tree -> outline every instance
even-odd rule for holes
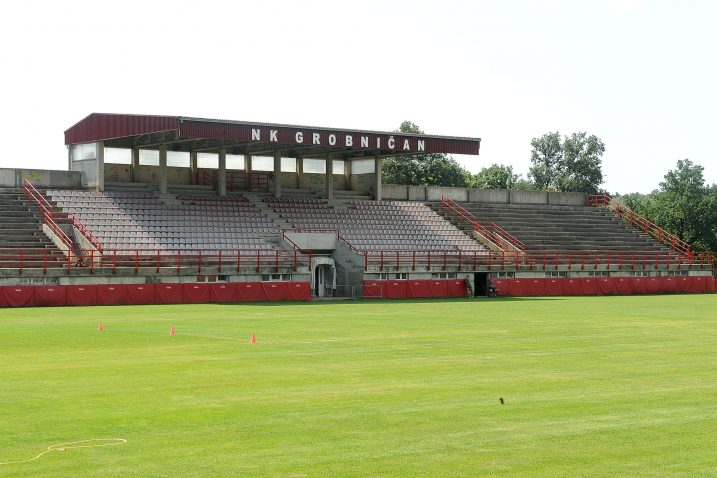
[[[406,156],[384,158],[382,162],[382,179],[384,183],[422,186],[467,187],[470,183],[469,179],[471,175],[451,157],[444,154],[432,153],[422,153]],[[397,132],[402,133],[423,134],[419,127],[411,121],[404,121]]]
[[[533,165],[529,170],[529,179],[531,177],[537,190],[547,190],[556,189],[560,166],[563,159],[563,151],[559,132],[545,134],[539,138],[532,138],[531,143],[532,148],[531,155],[531,161]]]
[[[574,133],[561,139],[559,132],[553,132],[531,140],[531,159],[532,165],[529,174],[537,189],[544,190],[571,191],[594,193],[598,192],[599,186],[603,182],[602,169],[602,156],[605,150],[605,144],[593,134],[589,136],[584,132]]]
[[[665,176],[665,180],[659,184],[661,188],[654,198],[655,204],[653,213],[655,222],[692,245],[699,249],[717,249],[717,196],[714,185],[710,187],[705,186],[703,174],[704,168],[687,159],[678,161],[676,169],[669,171]]]
[[[717,250],[717,185],[705,186],[702,167],[687,159],[678,161],[675,169],[668,171],[658,189],[647,195],[637,194],[622,195],[619,199],[622,203],[679,237],[697,250]]]
[[[491,166],[484,168],[474,176],[473,187],[484,189],[513,189],[514,186],[520,179],[519,175],[513,173],[513,168],[514,167],[496,164],[492,164]]]

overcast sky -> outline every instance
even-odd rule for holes
[[[408,118],[429,134],[482,137],[481,156],[456,158],[473,173],[493,163],[509,164],[525,176],[530,165],[530,139],[545,133],[586,131],[604,139],[604,187],[611,192],[650,192],[679,159],[688,158],[704,166],[707,182],[717,182],[717,152],[714,147],[717,119],[717,1],[602,0],[442,1],[203,1],[24,1],[0,3],[0,66],[2,74],[0,133],[5,148],[0,167],[67,168],[63,131],[92,112],[175,115],[391,131]]]

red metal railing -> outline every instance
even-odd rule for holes
[[[42,249],[0,249],[0,268],[17,270],[21,275],[25,269],[42,269],[45,274],[49,268],[62,268],[69,272],[78,268],[91,273],[100,270],[107,273],[116,273],[118,269],[131,270],[137,273],[141,271],[188,273],[201,273],[203,269],[209,267],[216,268],[218,273],[274,273],[290,271],[296,272],[303,268],[309,268],[311,263],[311,252],[303,253],[297,250],[171,250],[116,249],[99,252],[93,249],[77,251],[85,261],[79,262],[53,254],[52,250]]]
[[[101,251],[102,247],[101,241],[95,236],[92,233],[86,225],[73,214],[59,213],[55,211],[51,203],[25,178],[23,179],[24,189],[24,194],[27,200],[33,200],[43,214],[45,222],[67,247],[71,252],[73,249],[73,242],[62,230],[56,223],[66,222],[70,224],[75,228],[95,247]]]
[[[612,211],[619,217],[625,220],[635,227],[649,234],[663,244],[684,255],[689,259],[694,253],[691,249],[690,245],[675,235],[665,230],[611,197],[605,194],[588,196],[588,205],[592,207],[603,207]]]
[[[481,222],[469,211],[459,204],[442,194],[441,207],[449,212],[455,212],[463,220],[472,224],[475,231],[482,235],[503,250],[517,249],[521,250],[525,248],[524,243],[493,222]]]
[[[73,242],[67,235],[58,225],[55,221],[55,215],[53,207],[41,193],[24,177],[23,182],[24,187],[23,189],[25,198],[29,201],[34,201],[43,216],[43,221],[51,230],[56,237],[67,247],[69,252],[73,251]]]
[[[351,250],[355,252],[360,254],[360,251],[347,240],[343,237],[338,229],[329,229],[307,228],[294,228],[292,229],[282,229],[282,238],[291,244],[297,249],[301,249],[293,241],[286,236],[286,232],[307,233],[328,233],[335,234],[337,240],[342,242]]]
[[[556,251],[539,250],[517,251],[490,251],[482,250],[416,251],[409,250],[395,251],[373,250],[364,252],[364,271],[408,271],[425,270],[429,271],[462,270],[466,271],[477,270],[499,271],[504,270],[545,271],[563,270],[575,271],[616,270],[637,270],[699,266],[703,268],[711,268],[714,262],[714,253],[706,253],[694,254],[691,261],[677,252],[665,251]]]

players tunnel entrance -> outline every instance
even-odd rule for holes
[[[474,296],[488,296],[489,273],[485,272],[475,272],[474,275]]]

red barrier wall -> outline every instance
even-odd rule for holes
[[[388,299],[402,299],[407,297],[407,280],[388,280],[385,284],[385,297]]]
[[[35,286],[35,306],[63,306],[67,305],[66,287],[62,285],[56,285],[54,286]]]
[[[126,304],[132,305],[156,304],[155,293],[155,284],[128,284],[126,287]]]
[[[446,280],[429,280],[428,283],[431,294],[431,297],[439,298],[442,297],[448,297],[449,295],[448,288],[448,284]]]
[[[97,305],[122,305],[126,304],[126,286],[123,284],[102,284],[97,286]]]
[[[210,283],[210,301],[216,303],[240,302],[241,298],[237,290],[235,283]]]
[[[310,282],[291,282],[287,284],[287,300],[298,301],[310,301]]]
[[[6,307],[8,306],[6,301],[5,296],[4,290],[5,288],[4,286],[0,286],[0,308]]]
[[[5,286],[5,300],[8,307],[28,307],[34,305],[34,286]]]
[[[262,282],[261,285],[263,289],[264,295],[268,301],[282,301],[286,300],[287,293],[286,288],[287,283],[283,282]]]
[[[550,296],[559,296],[563,295],[564,283],[564,278],[546,278],[544,281],[545,295]]]
[[[466,284],[464,280],[448,280],[447,285],[449,297],[467,297],[467,293]]]
[[[363,286],[363,296],[371,298],[380,297],[384,297],[385,281],[372,280],[370,281],[364,281]]]
[[[97,292],[96,285],[66,285],[67,305],[74,306],[92,306],[97,304]]]
[[[183,303],[209,303],[211,296],[209,283],[184,283],[182,286],[182,295]]]
[[[428,298],[433,297],[432,291],[430,285],[431,281],[421,280],[409,280],[407,286],[407,297],[412,298]]]
[[[266,297],[263,290],[261,286],[261,282],[246,282],[242,283],[237,283],[237,290],[242,302],[253,302],[266,301]]]
[[[645,293],[650,294],[658,294],[664,291],[662,277],[646,277],[645,280]]]
[[[182,304],[182,284],[173,283],[171,284],[163,283],[161,284],[156,284],[154,288],[155,290],[155,303],[160,304]]]
[[[508,296],[512,295],[512,285],[514,281],[513,279],[495,279],[491,282],[496,286],[496,295],[501,296]]]

